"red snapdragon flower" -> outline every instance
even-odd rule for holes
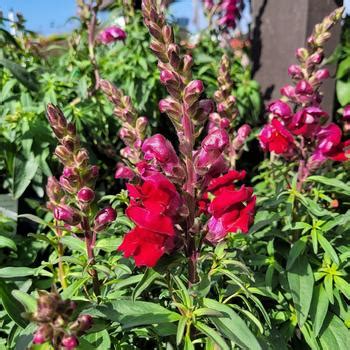
[[[253,189],[250,187],[245,187],[243,184],[239,189],[235,186],[234,182],[244,179],[246,173],[243,171],[239,172],[235,170],[231,170],[226,174],[218,178],[212,180],[208,186],[208,190],[214,197],[209,206],[208,211],[212,215],[208,222],[208,227],[209,231],[206,237],[207,240],[213,243],[216,243],[224,239],[229,232],[234,233],[238,231],[245,233],[249,231],[249,226],[253,223],[256,198],[253,194]]]
[[[126,235],[122,243],[118,248],[119,251],[123,251],[125,257],[133,256],[135,260],[136,266],[143,266],[154,267],[162,255],[172,249],[174,245],[175,231],[173,220],[181,203],[180,197],[176,190],[175,186],[163,175],[156,172],[146,178],[142,185],[136,185],[128,184],[127,187],[131,199],[130,204],[126,211],[127,216],[137,225]]]
[[[259,138],[261,146],[264,150],[268,150],[270,152],[274,151],[277,154],[287,154],[294,146],[294,139],[292,135],[282,123],[278,119],[274,118],[270,124],[265,125],[260,133]]]
[[[317,160],[326,159],[331,159],[335,161],[341,161],[341,162],[349,160],[350,152],[350,140],[342,142],[342,132],[340,128],[334,123],[330,123],[328,126],[324,127],[318,132],[317,137],[317,145],[314,153],[313,158]]]

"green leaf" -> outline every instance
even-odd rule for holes
[[[187,335],[186,334],[184,341],[184,350],[195,350],[195,349],[194,345],[193,345],[191,340],[189,336]]]
[[[290,251],[288,256],[287,265],[286,269],[289,270],[293,265],[296,259],[304,252],[306,245],[306,238],[303,237],[294,243]]]
[[[311,303],[312,298],[314,281],[312,269],[305,256],[299,256],[295,261],[293,265],[287,273],[288,283],[289,281],[290,290],[296,311],[297,315],[298,323],[301,328],[307,318]]]
[[[39,166],[39,158],[32,155],[28,160],[24,160],[17,157],[14,160],[13,178],[12,193],[13,197],[17,199],[22,195],[28,186],[35,175]]]
[[[322,327],[324,321],[327,314],[329,303],[329,301],[326,293],[322,285],[322,284],[318,286],[314,288],[314,289],[311,306],[310,309],[310,317],[312,322],[314,334],[317,337]]]
[[[181,344],[183,337],[185,329],[187,322],[187,318],[184,316],[182,316],[179,321],[178,323],[176,337],[176,344],[179,345]]]
[[[336,252],[328,240],[319,232],[318,231],[317,239],[318,237],[318,241],[324,250],[329,256],[333,261],[335,264],[339,265],[339,259]]]
[[[239,317],[237,313],[232,310],[228,305],[220,303],[212,299],[204,298],[203,303],[204,306],[218,311],[223,313],[226,316],[220,317],[209,317],[210,320],[223,335],[235,343],[243,348],[246,348],[250,350],[261,350],[261,346],[254,335],[250,330],[243,320]]]
[[[4,236],[0,236],[0,248],[2,248],[6,247],[16,251],[17,249],[17,247],[15,243],[12,239],[9,238]]]
[[[333,187],[339,191],[339,192],[344,194],[348,196],[350,196],[350,186],[339,180],[335,178],[329,178],[322,176],[311,176],[309,177],[308,177],[307,181],[314,181]]]
[[[28,322],[23,319],[20,315],[24,310],[21,304],[12,296],[11,292],[14,288],[16,288],[11,285],[7,285],[4,281],[0,280],[0,294],[1,302],[4,308],[11,319],[18,325],[23,328],[27,327]]]
[[[82,253],[86,253],[85,241],[84,243],[84,241],[72,236],[65,236],[60,239],[61,243],[66,246],[73,251],[78,251]]]
[[[77,292],[81,290],[82,286],[90,279],[89,277],[85,277],[83,278],[75,281],[70,285],[66,288],[64,289],[61,295],[63,299],[70,299],[74,296],[75,296]]]
[[[338,99],[341,105],[344,106],[350,103],[350,81],[346,81],[338,80],[336,83],[336,90]]]
[[[180,315],[157,304],[149,302],[125,300],[117,300],[108,304],[95,308],[108,319],[120,323],[125,328],[130,328],[142,325],[147,325],[163,323],[174,322],[178,321],[181,317]]]
[[[140,282],[137,284],[132,293],[132,300],[135,301],[139,295],[155,281],[159,276],[159,274],[155,271],[152,269],[148,268],[144,274]]]
[[[201,322],[197,321],[194,325],[199,331],[206,335],[210,338],[218,345],[221,350],[230,350],[229,346],[227,344],[223,338],[222,338],[218,332]]]
[[[37,272],[37,270],[33,268],[23,267],[7,267],[3,268],[0,268],[0,278],[7,278],[5,279],[12,278],[18,278],[32,276]]]
[[[38,91],[39,86],[33,74],[28,72],[27,70],[18,64],[14,62],[7,59],[0,59],[0,64],[2,65],[10,71],[17,80],[30,90],[34,91]]]
[[[321,345],[321,350],[346,350],[350,349],[350,332],[344,324],[340,318],[333,314],[329,314],[324,322],[319,338]]]
[[[85,335],[79,339],[79,345],[78,350],[103,350],[110,349],[111,347],[111,342],[110,337],[107,330],[104,329],[104,330],[97,332],[92,333]]]
[[[343,78],[346,75],[350,72],[350,57],[347,57],[339,63],[337,70],[336,78],[339,79]]]
[[[96,242],[96,249],[100,249],[109,253],[110,253],[116,250],[119,245],[121,244],[122,239],[121,237],[115,238],[117,237],[108,237],[110,238],[105,238],[101,239]]]
[[[25,308],[27,312],[35,312],[37,308],[37,304],[36,299],[32,296],[20,290],[13,290],[12,293],[13,297],[17,299]]]
[[[335,284],[342,293],[343,294],[347,297],[346,298],[350,300],[350,284],[342,278],[338,276],[334,276],[334,280]]]
[[[333,277],[331,274],[327,274],[325,278],[324,279],[324,283],[325,291],[330,302],[331,303],[333,304],[334,303],[333,286]]]

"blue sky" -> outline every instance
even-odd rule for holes
[[[27,20],[27,24],[28,28],[43,34],[60,33],[70,30],[76,24],[72,20],[67,22],[68,19],[76,14],[76,7],[75,0],[0,0],[0,8],[6,16],[11,9],[21,12]],[[192,22],[193,8],[193,0],[182,0],[172,6],[172,12],[175,17],[185,17],[190,16],[190,30],[194,32],[195,28]],[[345,0],[345,2],[349,13],[350,5],[350,0]],[[204,20],[203,16],[200,16],[200,26],[204,26]],[[202,15],[202,10],[198,12]],[[201,0],[197,1],[201,4]]]

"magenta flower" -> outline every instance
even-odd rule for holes
[[[104,29],[100,34],[99,37],[100,41],[104,44],[109,44],[116,41],[124,40],[126,39],[126,35],[125,31],[118,27],[114,25]]]
[[[268,111],[269,112],[281,118],[285,119],[289,118],[292,114],[292,111],[289,105],[286,103],[280,100],[277,100],[269,104],[267,109]]]
[[[350,119],[350,105],[349,105],[345,107],[344,106],[343,115],[344,120],[349,121]]]

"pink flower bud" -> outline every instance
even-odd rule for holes
[[[169,70],[162,70],[160,74],[160,82],[164,85],[170,84],[173,83],[177,83],[178,81],[175,76],[174,73]]]
[[[173,169],[179,165],[179,160],[177,155],[172,145],[164,136],[160,134],[156,134],[151,137],[147,138],[144,142],[142,146],[142,151],[144,154],[144,160],[153,160],[156,164],[158,163],[167,173],[172,173]]]
[[[188,94],[190,95],[195,94],[200,94],[204,91],[204,87],[202,81],[200,80],[193,80],[186,86],[185,91],[185,95]]]
[[[77,164],[77,166],[87,166],[89,158],[89,155],[87,150],[83,148],[79,150],[75,157],[75,161]]]
[[[46,342],[47,340],[46,334],[39,328],[34,335],[33,340],[33,344],[42,344]]]
[[[308,56],[308,52],[306,48],[298,48],[296,51],[296,56],[300,62],[304,62],[307,58]]]
[[[214,111],[214,103],[213,101],[209,99],[207,99],[199,101],[199,108],[203,110],[208,115]]]
[[[81,330],[83,332],[91,328],[93,323],[93,320],[92,316],[85,314],[83,314],[78,317],[78,320],[80,332]]]
[[[55,150],[55,154],[60,160],[63,164],[71,162],[72,158],[72,156],[68,149],[64,146],[62,145],[58,145]]]
[[[72,335],[65,335],[62,340],[61,343],[61,344],[65,349],[66,350],[72,350],[76,348],[79,344],[77,337]]]
[[[192,56],[188,55],[184,55],[183,60],[183,70],[186,72],[190,71],[191,68],[193,64],[193,60]]]
[[[148,119],[146,117],[142,116],[143,117],[139,117],[136,121],[136,130],[141,134],[145,131],[148,124]]]
[[[291,99],[295,97],[295,88],[293,86],[289,85],[286,85],[280,89],[280,93],[284,96],[285,96]]]
[[[318,70],[315,74],[316,79],[319,81],[321,81],[329,78],[330,76],[329,70],[326,68]]]
[[[251,132],[251,127],[247,124],[245,124],[239,128],[237,132],[237,135],[233,141],[232,144],[235,150],[238,151],[240,150],[246,141],[246,140],[249,136]]]
[[[116,170],[115,175],[115,179],[126,179],[131,180],[135,175],[135,174],[130,168],[126,166],[121,163],[119,163]]]
[[[106,28],[100,33],[99,37],[100,41],[104,44],[109,44],[116,41],[121,40],[125,40],[126,38],[126,33],[120,28],[116,26],[111,26],[107,28]]]
[[[305,80],[301,80],[296,86],[295,88],[295,92],[298,94],[303,95],[309,95],[313,94],[314,91],[310,83]]]
[[[322,62],[324,55],[322,52],[317,52],[313,54],[308,58],[308,63],[315,64],[320,64]]]
[[[292,112],[292,111],[289,105],[286,103],[280,100],[277,100],[269,104],[267,109],[268,111],[269,112],[280,117],[281,118],[287,118],[291,116]]]
[[[46,188],[46,192],[50,200],[54,202],[59,202],[61,198],[62,198],[64,194],[61,188],[61,186],[60,184],[55,177],[51,176],[48,179],[47,185]]]
[[[289,66],[288,70],[288,74],[293,78],[295,79],[299,79],[303,77],[302,71],[300,66],[294,64],[290,66]]]
[[[344,106],[343,113],[343,118],[347,121],[349,121],[350,119],[350,105],[349,105],[345,107]]]
[[[103,209],[98,212],[95,218],[95,231],[100,231],[107,226],[107,225],[115,220],[117,215],[114,209],[110,207],[108,207]]]
[[[71,194],[74,194],[76,191],[77,182],[71,179],[71,180],[67,178],[62,175],[59,180],[60,186],[67,192]]]
[[[81,218],[78,212],[72,208],[67,205],[60,205],[55,207],[54,212],[54,216],[56,220],[60,220],[63,221],[68,224],[74,226],[80,223]]]
[[[76,169],[72,167],[64,167],[62,174],[65,178],[70,179],[76,179],[78,175]]]
[[[90,188],[88,187],[84,187],[80,189],[77,195],[78,200],[83,203],[89,203],[94,200],[95,196],[95,192]]]

